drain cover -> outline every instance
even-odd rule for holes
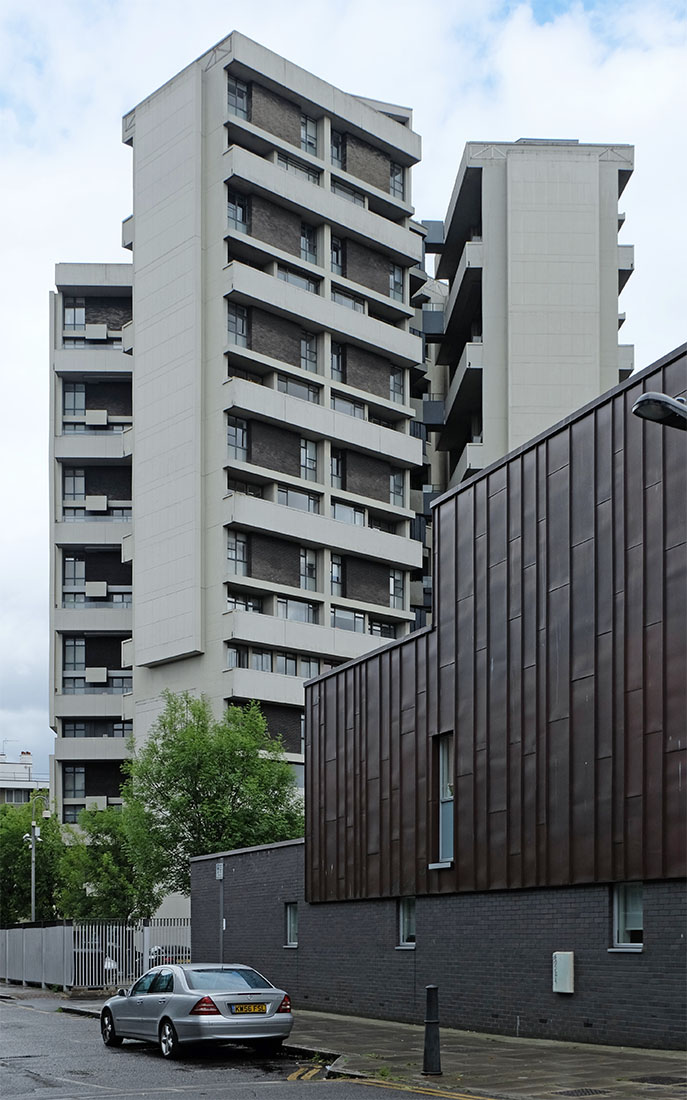
[[[563,1091],[559,1091],[554,1095],[561,1096],[576,1097],[602,1095],[608,1095],[608,1090],[604,1089],[584,1088],[573,1089]]]
[[[681,1076],[659,1075],[655,1075],[636,1079],[632,1079],[632,1083],[667,1085],[680,1085],[687,1084],[687,1077]]]

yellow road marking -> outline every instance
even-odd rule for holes
[[[307,1080],[312,1078],[318,1074],[321,1068],[320,1066],[316,1066],[304,1073],[301,1080]]]
[[[348,1078],[349,1081],[353,1081],[357,1084],[380,1088],[395,1089],[412,1093],[445,1098],[449,1100],[495,1100],[492,1097],[469,1095],[453,1091],[449,1091],[399,1083],[395,1083],[373,1079],[363,1079],[357,1078]]]

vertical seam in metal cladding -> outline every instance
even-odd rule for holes
[[[660,439],[661,467],[661,545],[663,552],[661,562],[661,678],[659,687],[661,703],[661,804],[660,808],[661,818],[660,828],[661,834],[660,875],[666,875],[666,794],[668,787],[666,744],[666,727],[667,667],[666,660],[667,616],[665,551],[667,546],[666,501],[666,493],[667,477],[665,437],[662,432]],[[666,385],[665,370],[661,370],[661,392],[667,392]]]
[[[505,512],[504,523],[505,547],[505,598],[506,606],[504,671],[505,687],[504,710],[505,738],[505,773],[504,777],[505,793],[505,838],[505,882],[507,889],[511,883],[510,853],[511,845],[511,786],[510,782],[511,740],[511,724],[510,711],[511,689],[509,676],[511,653],[511,609],[512,605],[510,579],[510,516],[511,512],[510,499],[511,471],[518,460],[516,459],[506,465],[506,477],[504,489],[504,498]]]
[[[472,818],[473,822],[471,842],[472,847],[471,870],[471,890],[477,890],[477,861],[478,847],[477,843],[478,825],[477,753],[476,745],[477,739],[476,723],[477,719],[477,693],[478,689],[477,678],[476,643],[477,633],[477,595],[478,591],[476,537],[477,515],[478,508],[476,483],[470,490],[472,510],[472,557],[471,561],[472,575],[472,631],[471,664],[472,681],[471,690],[471,721],[470,725],[472,760]]]
[[[567,670],[567,708],[568,712],[567,729],[568,785],[568,822],[566,843],[567,847],[567,865],[566,878],[567,882],[576,882],[576,874],[573,823],[573,810],[574,770],[575,762],[572,745],[573,731],[573,683],[572,679],[573,631],[573,567],[572,563],[573,515],[572,503],[573,483],[573,467],[572,426],[568,425],[565,431],[567,447],[567,503],[568,525],[567,562],[567,629],[568,633]]]
[[[620,811],[622,826],[620,852],[621,867],[619,876],[614,862],[614,878],[626,879],[627,873],[627,862],[625,844],[627,833],[626,729],[626,696],[625,692],[626,678],[626,548],[627,544],[626,473],[625,452],[626,439],[623,398],[613,400],[614,422],[614,448],[616,422],[620,410],[622,414],[622,435],[623,445],[619,452],[614,449],[614,476],[613,491],[621,508],[621,519],[622,529],[620,533],[615,523],[613,528],[614,540],[620,538],[623,554],[617,554],[614,545],[614,557],[618,556],[618,568],[621,572],[622,590],[623,595],[622,610],[623,644],[622,651],[622,667],[618,673],[619,666],[616,636],[614,629],[614,673],[613,680],[616,685],[619,677],[621,681],[620,700],[616,689],[614,703],[614,727],[616,734],[614,753],[620,773],[617,785],[618,796],[621,800]],[[622,469],[621,492],[616,493],[615,466],[619,463]],[[614,604],[618,586],[614,575]],[[615,834],[613,840],[614,854],[616,853]],[[622,741],[622,755],[617,751]],[[614,626],[617,612],[614,605]]]
[[[642,683],[641,710],[642,725],[641,730],[642,792],[641,839],[642,850],[641,855],[642,879],[646,878],[648,873],[647,861],[648,857],[647,831],[650,826],[648,819],[650,808],[648,801],[647,738],[647,690],[648,686],[647,673],[647,611],[646,556],[648,547],[647,532],[647,486],[648,482],[647,471],[646,432],[642,427],[641,438],[641,476],[640,480],[641,502],[641,530],[642,564],[641,581],[642,585],[641,604],[641,661]],[[627,420],[627,408],[625,414]]]
[[[548,476],[544,477],[543,493],[544,499],[546,537],[540,550],[539,530],[541,501],[541,463],[544,462],[545,475],[548,475],[548,441],[537,447],[537,517],[536,538],[537,554],[541,561],[541,570],[542,576],[537,585],[537,633],[536,642],[537,664],[543,679],[543,713],[538,714],[538,732],[542,730],[542,747],[543,751],[542,772],[544,788],[543,804],[544,808],[544,882],[550,883],[550,845],[549,830],[550,824],[549,799],[551,786],[550,779],[550,736],[548,723],[549,705],[549,651],[548,550]],[[545,643],[542,654],[542,660],[538,660],[540,652],[539,621],[541,609],[539,594],[543,594],[545,613]]]
[[[593,848],[592,857],[594,881],[598,881],[599,868],[598,861],[599,835],[599,780],[598,773],[600,724],[599,720],[598,629],[599,620],[598,597],[598,467],[600,440],[598,409],[593,413],[593,424],[592,441],[593,451],[591,468],[592,516],[592,538],[593,542],[592,575],[593,594],[592,598],[593,614],[593,655],[592,660],[594,697],[593,706],[593,769],[594,797]]]

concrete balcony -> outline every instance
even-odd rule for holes
[[[303,678],[278,674],[250,669],[237,668],[225,670],[223,676],[224,698],[259,699],[263,702],[303,707],[304,703]]]
[[[618,245],[618,292],[621,292],[634,270],[634,245]]]
[[[371,635],[333,628],[327,625],[302,623],[248,612],[234,611],[226,613],[223,620],[225,625],[224,639],[255,646],[289,650],[341,661],[353,659],[370,652],[389,641]]]
[[[476,325],[481,331],[482,317],[482,280],[483,244],[479,241],[468,241],[465,245],[453,280],[446,305],[444,317],[444,338],[440,345],[438,356],[438,362],[447,363],[454,357],[454,349],[456,342],[468,342]]]
[[[83,718],[114,718],[118,720],[124,717],[123,713],[122,700],[127,696],[116,694],[85,694],[81,695],[65,694],[59,693],[54,696],[53,714],[57,717],[64,717],[76,719]],[[97,739],[98,743],[102,739]]]
[[[86,607],[78,605],[68,608],[57,608],[54,613],[54,630],[64,632],[74,632],[78,633],[87,631],[106,632],[111,631],[119,633],[132,630],[133,613],[131,608],[108,608]]]
[[[73,373],[86,376],[90,374],[98,375],[109,374],[120,377],[130,377],[132,368],[131,359],[123,354],[121,347],[115,347],[109,345],[78,348],[63,348],[55,349],[52,354],[52,360],[53,368],[57,374],[67,376]]]
[[[329,439],[356,450],[374,455],[387,457],[395,463],[409,467],[422,465],[422,442],[414,437],[288,395],[235,377],[224,384],[225,409],[233,415],[254,414],[264,421],[305,431],[310,438]],[[308,377],[315,383],[317,375]]]
[[[477,444],[469,443],[465,447],[455,468],[450,478],[447,488],[449,489],[454,488],[460,484],[468,477],[484,468],[487,463],[485,459],[485,451],[484,444]]]
[[[56,436],[54,442],[54,452],[55,458],[63,460],[79,460],[92,459],[115,460],[127,457],[124,447],[124,432],[104,431],[102,432],[81,432],[69,433]]]
[[[248,305],[255,304],[264,309],[267,302],[271,311],[299,325],[307,325],[308,329],[329,330],[336,339],[346,342],[350,340],[387,357],[399,365],[410,366],[422,359],[421,341],[417,336],[320,296],[298,288],[284,281],[235,261],[225,266],[224,295],[231,300]]]
[[[56,737],[54,744],[54,754],[56,761],[66,762],[95,760],[100,761],[121,761],[127,757],[126,738],[96,737],[72,738]]]
[[[422,561],[422,548],[421,544],[400,536],[366,527],[349,524],[321,515],[306,512],[258,498],[234,494],[225,498],[222,522],[247,530],[266,531],[299,541],[302,545],[315,547],[328,546],[337,551],[380,560],[399,567],[418,568]]]
[[[98,546],[120,546],[124,537],[132,534],[131,522],[119,520],[115,522],[94,522],[82,521],[74,522],[54,521],[52,528],[52,541],[61,546],[87,545]]]

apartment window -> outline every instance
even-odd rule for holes
[[[248,668],[248,652],[246,647],[233,645],[227,645],[227,669],[244,668]]]
[[[64,671],[82,671],[86,668],[85,657],[85,639],[82,637],[66,637],[64,640]]]
[[[82,297],[65,297],[64,302],[64,329],[68,331],[85,331],[85,299]]]
[[[316,590],[317,586],[317,552],[313,549],[301,548],[300,553],[300,587],[309,590]]]
[[[282,154],[278,154],[277,163],[280,168],[312,183],[319,185],[320,179],[320,172],[293,159]]]
[[[368,633],[372,636],[376,636],[386,638],[396,638],[396,629],[394,624],[380,620],[370,619],[368,626]]]
[[[62,736],[70,738],[79,738],[87,736],[85,722],[67,721],[62,721]]]
[[[317,460],[317,444],[314,440],[300,439],[300,474],[303,479],[307,480],[318,481]]]
[[[278,374],[277,385],[278,391],[302,400],[319,404],[321,391],[321,387],[317,385],[304,382],[286,375]]]
[[[82,468],[76,468],[66,467],[64,470],[64,500],[73,501],[80,501],[85,500],[85,470]]]
[[[300,365],[302,369],[312,372],[317,372],[317,340],[315,334],[304,332],[301,335],[300,348]]]
[[[231,611],[236,610],[241,610],[256,613],[262,613],[262,599],[241,594],[229,593],[227,597],[227,610]]]
[[[404,171],[402,166],[392,161],[390,164],[390,192],[393,196],[402,200],[405,198]]]
[[[331,627],[360,633],[364,633],[365,629],[365,622],[363,613],[340,608],[331,608]]]
[[[395,264],[391,264],[389,271],[389,296],[398,301],[403,301],[403,288],[404,276],[402,266]]]
[[[64,382],[63,387],[63,413],[66,415],[85,415],[85,383]]]
[[[295,948],[298,944],[298,908],[296,902],[285,903],[286,946]]]
[[[301,228],[300,255],[302,259],[313,263],[317,263],[317,233],[315,227],[303,222]]]
[[[446,733],[438,736],[438,785],[439,807],[439,839],[438,856],[439,862],[449,862],[453,860],[454,793],[453,742],[453,733]]]
[[[389,384],[389,395],[391,400],[397,403],[403,403],[405,397],[404,372],[402,368],[393,367],[390,369]]]
[[[243,81],[230,75],[228,77],[228,105],[229,111],[238,117],[248,119],[249,113],[248,85]]]
[[[643,945],[643,883],[638,883],[617,884],[613,888],[613,923],[614,927],[613,944],[615,948],[638,949]]]
[[[366,310],[364,300],[353,295],[333,288],[331,295],[333,301],[344,306],[349,309],[362,313]]]
[[[335,394],[331,395],[331,408],[335,411],[360,419],[365,419],[365,407],[364,403]]]
[[[245,533],[239,532],[229,529],[227,533],[227,549],[228,571],[239,576],[248,576],[248,537]]]
[[[21,789],[5,788],[5,803],[10,804],[15,804],[28,803],[30,800],[31,791],[28,789]]]
[[[301,657],[301,661],[300,674],[302,678],[307,679],[320,675],[320,662],[318,658],[312,657]]]
[[[303,756],[305,752],[305,714],[301,710],[300,717],[300,752]]]
[[[331,192],[359,206],[365,206],[365,200],[363,194],[347,184],[341,182],[333,179],[331,182]]]
[[[248,347],[248,311],[246,307],[237,303],[228,302],[228,315],[227,319],[228,327],[228,338],[229,342],[237,346],[244,347]]]
[[[263,489],[261,485],[228,476],[227,481],[227,491],[233,493],[238,493],[252,496],[256,498],[263,498]]]
[[[66,798],[85,798],[85,767],[76,765],[63,765],[63,796]]]
[[[63,808],[63,823],[70,824],[78,824],[78,816],[81,811],[85,809],[85,803],[66,805]]]
[[[345,171],[345,137],[342,132],[332,129],[331,134],[331,164]]]
[[[249,211],[249,201],[247,196],[228,189],[227,193],[228,201],[227,211],[229,227],[244,233],[248,233]]]
[[[65,556],[63,562],[63,577],[65,586],[83,586],[85,583],[85,560],[83,557],[71,556]]]
[[[289,507],[294,508],[315,514],[319,514],[320,508],[320,499],[319,495],[279,485],[277,493],[277,503]]]
[[[416,898],[401,898],[398,906],[399,920],[399,946],[414,946],[416,942],[416,927],[415,922],[416,902]]]
[[[342,522],[355,525],[365,526],[365,513],[364,509],[340,502],[336,501],[332,503],[332,514],[333,518]]]
[[[319,294],[319,280],[306,276],[295,270],[279,264],[277,272],[278,278],[298,288],[315,294]]]
[[[253,670],[264,672],[272,672],[272,652],[268,650],[263,650],[253,649],[251,655],[251,659],[250,663]]]
[[[336,449],[332,449],[330,459],[331,487],[341,489],[345,488],[345,459],[344,452]]]
[[[331,594],[335,596],[344,596],[344,568],[342,555],[332,554],[330,568],[330,586]]]
[[[277,600],[277,617],[286,620],[308,623],[317,623],[318,619],[318,609],[316,604],[309,602],[294,599],[279,597]]]
[[[297,676],[297,659],[294,655],[283,653],[277,653],[275,656],[275,672],[282,675]]]
[[[331,378],[336,381],[345,382],[345,348],[343,344],[333,341],[331,342]]]
[[[260,375],[249,371],[241,367],[236,366],[229,360],[227,371],[227,379],[235,378],[245,380],[258,385],[264,385],[264,380]]]
[[[304,114],[301,117],[301,150],[313,156],[317,156],[317,121],[311,117]]]
[[[343,275],[344,261],[343,243],[340,238],[332,236],[331,241],[331,271],[336,274]]]
[[[230,416],[227,419],[227,444],[229,457],[236,460],[244,461],[248,461],[248,429],[247,420]]]
[[[389,584],[390,596],[390,606],[399,609],[403,609],[404,605],[404,574],[402,570],[396,569],[390,569],[390,576]]]
[[[404,475],[402,471],[395,471],[390,474],[390,503],[400,506],[404,506]]]

